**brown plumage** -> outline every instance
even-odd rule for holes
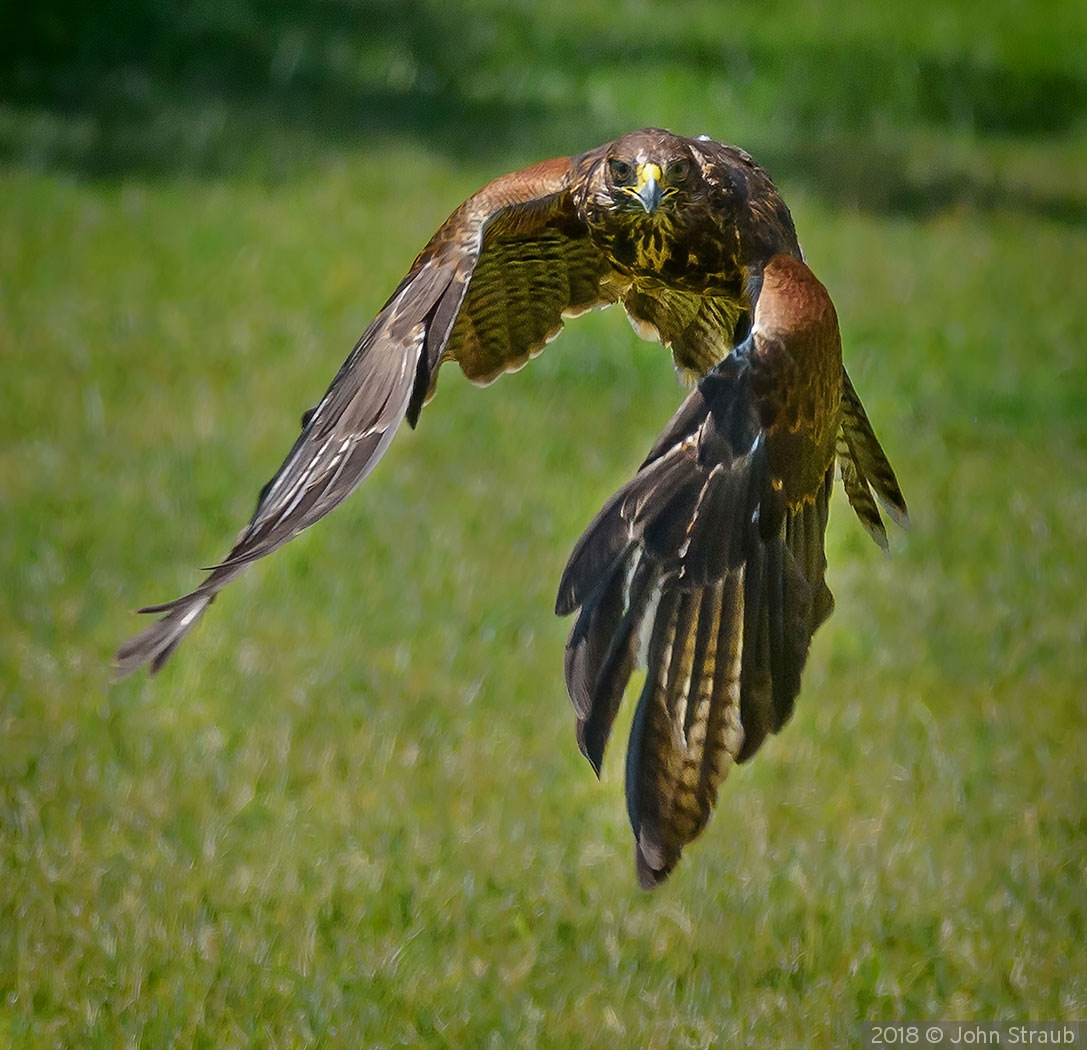
[[[630,481],[605,505],[574,549],[559,586],[557,613],[578,613],[566,652],[566,682],[577,713],[579,746],[597,770],[628,679],[644,653],[647,675],[634,720],[627,763],[627,796],[640,884],[651,888],[671,872],[684,846],[704,828],[730,765],[747,759],[791,715],[813,632],[834,608],[825,580],[824,532],[836,459],[849,501],[877,543],[888,544],[876,498],[903,524],[905,500],[842,364],[837,320],[829,295],[803,261],[790,214],[766,172],[738,148],[648,128],[576,157],[557,159],[494,180],[460,206],[439,229],[361,338],[320,402],[303,419],[303,430],[229,554],[191,595],[142,610],[162,617],[117,651],[120,678],[147,664],[156,673],[224,585],[337,506],[375,466],[404,418],[414,427],[444,361],[455,360],[469,379],[484,384],[525,363],[559,332],[565,318],[620,301],[638,333],[670,347],[678,370],[700,380]]]

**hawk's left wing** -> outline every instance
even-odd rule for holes
[[[635,477],[608,502],[575,547],[559,586],[557,613],[579,612],[567,644],[566,679],[578,720],[578,744],[597,771],[629,677],[645,651],[646,677],[633,722],[627,757],[627,805],[635,835],[638,879],[648,889],[667,877],[687,844],[705,827],[729,767],[752,756],[768,733],[777,731],[791,715],[813,633],[834,607],[825,581],[824,538],[840,414],[842,363],[837,321],[827,293],[801,261],[778,254],[765,268],[750,339],[709,374],[685,401]]]

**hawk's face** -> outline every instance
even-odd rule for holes
[[[673,285],[684,285],[692,278],[699,287],[705,286],[705,273],[700,276],[693,271],[704,267],[700,257],[705,254],[698,243],[712,224],[707,221],[708,187],[702,165],[688,142],[664,130],[649,129],[623,136],[592,158],[593,166],[585,180],[579,210],[597,247],[618,271],[652,280],[665,273]]]
[[[651,217],[654,221],[678,213],[686,204],[700,196],[699,187],[702,180],[700,169],[686,144],[677,137],[664,132],[651,136],[643,132],[624,137],[612,145],[603,164],[603,204],[612,212],[639,218]]]

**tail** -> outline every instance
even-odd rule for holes
[[[909,527],[908,510],[896,476],[876,436],[853,384],[843,368],[842,422],[837,441],[837,454],[843,485],[849,502],[861,522],[877,544],[885,551],[889,546],[887,534],[877,503],[877,499],[894,522],[902,528]]]

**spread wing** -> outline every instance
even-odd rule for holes
[[[834,601],[825,583],[824,539],[840,410],[842,365],[836,321],[826,293],[802,263],[779,256],[771,264],[790,280],[764,280],[750,340],[702,380],[658,440],[637,475],[606,504],[574,549],[560,584],[557,612],[579,612],[566,647],[566,680],[578,720],[579,745],[597,771],[630,675],[645,650],[646,678],[632,724],[626,768],[628,813],[637,839],[636,862],[640,884],[649,889],[669,875],[685,845],[704,829],[730,765],[752,756],[768,733],[777,731],[791,715],[813,632],[830,614]]]
[[[122,646],[115,655],[116,676],[124,677],[146,663],[157,672],[215,596],[251,562],[268,554],[331,511],[360,484],[380,459],[405,417],[413,426],[424,403],[433,392],[440,363],[455,359],[470,380],[486,384],[504,371],[519,368],[560,331],[564,318],[616,301],[620,285],[578,218],[570,186],[597,160],[596,153],[549,161],[493,181],[455,210],[415,260],[409,272],[359,340],[320,402],[305,416],[303,430],[278,471],[261,492],[254,515],[227,556],[196,590],[174,601],[140,611],[161,614],[161,618]]]

